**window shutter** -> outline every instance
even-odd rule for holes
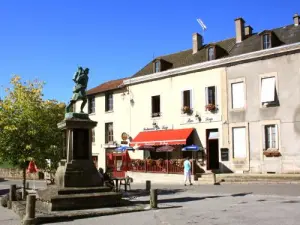
[[[275,101],[275,77],[269,77],[267,78],[263,78],[261,81],[261,101],[262,103],[267,102],[271,102]]]
[[[237,127],[233,128],[233,144],[234,158],[246,158],[247,156],[247,151],[246,144],[247,146],[246,139],[246,128],[244,127]]]
[[[214,98],[215,103],[213,104],[218,105],[217,98],[218,100],[217,95],[217,86],[214,86],[214,93],[215,91],[214,96],[215,100]]]
[[[191,90],[193,89],[189,90],[189,103],[191,104],[189,104],[191,109],[192,107],[193,109],[193,90]]]
[[[232,107],[233,109],[244,108],[244,96],[245,98],[244,89],[244,83],[242,82],[238,82],[240,83],[232,83],[231,86],[232,92],[231,90],[232,103]]]
[[[278,125],[276,124],[274,128],[275,140],[275,148],[278,149],[279,149],[279,141],[278,132],[279,134],[278,129]]]
[[[182,91],[181,94],[181,108],[185,107],[184,106],[184,91]]]
[[[106,93],[105,98],[105,111],[108,111],[108,95]]]
[[[262,133],[262,142],[263,150],[264,150],[268,149],[266,148],[267,144],[267,134],[268,136],[267,131],[267,127],[266,126],[262,126],[262,130],[263,128]]]
[[[161,98],[160,100],[160,94],[157,98],[157,112],[160,113],[161,111],[161,102],[160,104],[161,100],[160,102]]]
[[[152,115],[155,111],[154,104],[154,96],[152,96],[151,99],[151,104],[152,110],[151,108]]]
[[[208,87],[206,87],[205,90],[205,105],[208,105]]]

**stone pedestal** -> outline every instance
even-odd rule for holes
[[[92,129],[97,126],[97,122],[93,121],[88,118],[88,114],[74,113],[67,113],[65,119],[57,126],[65,132],[66,140],[66,159],[61,161],[56,173],[55,178],[55,182],[59,188],[73,187],[96,187],[103,186],[103,182],[100,177],[96,167],[94,165],[92,158]]]
[[[55,175],[55,186],[49,187],[47,189],[38,191],[38,194],[41,201],[38,205],[46,209],[47,211],[62,210],[80,209],[95,208],[105,206],[116,206],[121,198],[121,194],[112,192],[110,188],[103,187],[103,181],[99,174],[97,169],[94,164],[92,158],[92,130],[97,124],[97,122],[90,120],[88,114],[78,113],[67,113],[64,120],[57,125],[65,134],[66,159],[61,160]]]

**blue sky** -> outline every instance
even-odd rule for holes
[[[12,75],[17,74],[26,80],[38,78],[46,82],[44,93],[46,98],[56,99],[66,102],[71,98],[73,85],[72,77],[78,65],[90,68],[90,78],[89,89],[105,81],[130,76],[147,64],[153,57],[188,49],[192,47],[192,32],[201,32],[201,28],[195,20],[200,17],[208,28],[204,35],[204,43],[230,38],[235,35],[234,24],[234,18],[243,17],[249,25],[253,27],[255,32],[291,24],[294,13],[300,13],[299,1],[287,0],[242,1],[232,0],[228,1],[172,0],[114,0],[107,1],[95,0],[28,0],[24,1],[16,0],[2,0],[1,4],[0,25],[1,32],[0,39],[0,64],[1,68],[0,79],[0,85],[7,86]]]

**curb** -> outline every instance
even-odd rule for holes
[[[93,211],[91,212],[87,211],[83,212],[73,211],[56,211],[49,213],[40,211],[36,211],[36,223],[38,224],[51,223],[59,222],[72,221],[72,220],[88,218],[105,216],[112,215],[138,212],[151,210],[152,209],[148,209],[145,205],[131,205],[126,206],[120,206],[125,208],[121,208],[121,209],[117,207],[115,209],[111,210]],[[21,221],[25,215],[25,207],[23,203],[21,202],[16,201],[12,203],[12,210],[20,217]],[[101,208],[98,209],[101,210]],[[44,214],[46,215],[41,215]]]
[[[46,223],[61,222],[72,221],[72,220],[88,218],[106,216],[120,214],[137,212],[146,211],[150,210],[151,209],[147,209],[143,206],[139,206],[136,208],[130,209],[126,209],[110,211],[93,212],[77,213],[73,215],[58,215],[42,216],[38,216],[37,215],[36,220],[38,224]]]

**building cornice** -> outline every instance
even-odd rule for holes
[[[159,79],[163,79],[165,78],[199,70],[206,70],[219,67],[227,66],[231,66],[237,64],[245,63],[250,61],[254,61],[266,58],[274,57],[285,54],[292,54],[292,53],[300,50],[300,43],[294,43],[296,44],[291,44],[258,51],[253,52],[239,55],[231,57],[214,60],[195,64],[188,66],[178,68],[165,71],[137,77],[125,80],[123,82],[124,85],[130,85]]]

